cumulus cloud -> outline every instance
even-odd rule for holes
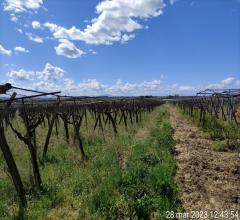
[[[34,76],[34,72],[32,71],[27,71],[23,69],[21,69],[18,71],[13,70],[8,73],[7,72],[7,76],[13,79],[18,80],[29,80]]]
[[[116,41],[125,42],[129,41],[135,37],[135,35],[131,33],[138,29],[142,29],[143,27],[139,22],[140,19],[147,19],[152,17],[156,17],[162,14],[162,12],[164,5],[163,0],[118,0],[112,1],[106,0],[99,3],[96,7],[96,11],[99,16],[93,19],[90,25],[87,25],[83,31],[79,29],[74,26],[69,29],[63,27],[56,24],[50,23],[48,22],[43,25],[49,29],[55,38],[65,38],[71,40],[79,40],[83,41],[88,44],[111,44]]]
[[[118,80],[114,85],[110,86],[107,88],[107,92],[117,94],[127,94],[125,93],[133,94],[148,94],[154,92],[159,92],[159,91],[161,88],[161,82],[160,80],[146,81],[145,81],[141,83],[128,83],[130,82],[125,83],[120,80]]]
[[[12,51],[4,48],[0,43],[0,54],[10,56],[12,55]]]
[[[3,4],[5,12],[6,11],[8,11],[16,13],[26,12],[30,10],[30,11],[39,9],[42,5],[43,4],[43,0],[4,0]]]
[[[23,69],[17,70],[12,70],[10,71],[5,75],[16,82],[16,80],[21,80],[21,81],[25,80],[26,81],[30,81],[36,85],[41,85],[38,83],[42,82],[46,83],[44,85],[49,83],[53,85],[58,80],[66,80],[66,82],[67,84],[67,81],[70,86],[70,82],[68,82],[67,79],[63,78],[65,73],[65,72],[62,68],[55,66],[52,65],[48,63],[46,63],[46,64],[42,71],[28,71]]]
[[[104,85],[95,79],[87,79],[89,80],[85,80],[78,85],[79,89],[83,91],[89,91],[87,90],[96,91],[100,91],[106,88],[108,86]]]
[[[221,84],[225,85],[224,86],[232,84],[235,80],[235,78],[233,77],[229,77],[221,81]]]
[[[238,80],[236,78],[232,77],[229,77],[217,83],[214,83],[206,85],[199,85],[195,86],[189,85],[184,85],[174,84],[172,85],[168,88],[165,90],[170,94],[181,94],[179,95],[185,94],[189,94],[193,95],[203,90],[210,89],[220,89],[235,88],[237,85]]]
[[[53,65],[47,62],[42,71],[27,71],[23,69],[17,70],[12,70],[6,74],[9,78],[9,82],[19,83],[24,80],[27,81],[23,84],[30,88],[37,89],[43,91],[62,91],[63,94],[76,95],[84,95],[88,96],[107,95],[105,94],[119,96],[124,95],[128,96],[149,95],[173,95],[177,94],[182,95],[193,95],[200,91],[207,89],[220,89],[235,88],[240,86],[240,80],[233,77],[228,77],[224,79],[218,83],[207,85],[182,85],[178,84],[168,85],[162,83],[163,78],[160,74],[159,78],[151,81],[135,82],[126,82],[119,80],[111,84],[106,84],[96,79],[87,79],[80,82],[77,82],[70,78],[66,77],[67,74],[66,71],[59,67]]]
[[[33,41],[37,43],[43,43],[43,38],[40,37],[31,33],[26,33],[27,36],[29,40]]]
[[[77,84],[75,83],[76,82],[69,78],[65,78],[63,79],[64,87],[69,89],[71,91],[72,90],[76,90],[77,88]]]
[[[11,13],[10,16],[11,21],[15,22],[19,21],[18,20],[17,16],[13,13]]]
[[[57,30],[61,27],[56,24],[48,22],[44,23],[43,26],[47,28],[52,32],[58,31]]]
[[[56,47],[55,48],[57,55],[61,55],[71,59],[81,57],[84,53],[85,55],[85,52],[79,49],[71,42],[66,39],[60,39],[59,41],[59,45]]]
[[[65,71],[59,67],[51,65],[52,64],[47,63],[44,68],[43,71],[39,72],[37,72],[38,79],[46,81],[49,80],[53,80],[53,81],[63,78],[63,77],[65,73]]]
[[[29,88],[33,88],[34,90],[45,91],[60,91],[62,88],[60,86],[53,82],[44,81],[40,81],[38,82],[34,82],[31,86],[30,84]]]
[[[206,89],[207,87],[203,85],[194,86],[188,85],[181,85],[177,84],[169,85],[163,85],[159,80],[147,81],[136,83],[122,82],[124,81],[119,80],[112,84],[108,85],[101,82],[96,79],[92,79],[84,80],[80,83],[78,83],[71,79],[67,78],[63,78],[61,82],[59,83],[43,81],[35,83],[39,85],[39,89],[51,91],[56,90],[61,90],[63,94],[76,95],[96,96],[105,95],[110,95],[119,96],[124,95],[128,96],[151,95],[176,95],[174,94],[183,95],[193,95],[202,90]],[[238,79],[236,82],[240,83]]]
[[[122,44],[123,43],[127,42],[135,38],[135,34],[129,34],[131,35],[123,34],[121,40]]]
[[[32,25],[33,29],[40,29],[41,27],[41,26],[40,22],[36,21],[32,21]]]
[[[170,92],[171,90],[175,93],[181,93],[188,92],[192,92],[196,90],[197,90],[197,88],[189,85],[185,85],[173,84],[171,87]]]
[[[118,80],[114,85],[110,86],[107,90],[107,92],[114,94],[120,93],[124,93],[131,92],[137,89],[138,85],[135,83],[132,84],[127,82],[128,83],[125,83],[120,80]]]
[[[110,85],[105,84],[101,82],[96,79],[91,79],[83,80],[82,82],[78,83],[74,82],[72,79],[66,78],[67,79],[63,79],[63,85],[65,86],[59,86],[58,90],[59,89],[61,89],[63,93],[79,95],[96,96],[109,94],[110,95],[148,95],[155,94],[159,95],[162,91],[160,90],[162,89],[160,85],[161,84],[159,80],[147,81],[136,83],[122,82],[124,81],[119,80],[114,83]]]
[[[30,51],[20,46],[18,46],[14,48],[14,51],[19,52],[27,53]]]
[[[141,86],[143,87],[145,91],[151,91],[155,90],[159,88],[161,84],[161,81],[159,80],[154,80],[149,82],[145,81],[143,82]]]
[[[223,80],[219,83],[210,84],[206,87],[209,89],[223,89],[227,87],[228,86],[230,86],[236,82],[236,79],[233,77],[229,77]]]

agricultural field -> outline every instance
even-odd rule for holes
[[[178,190],[174,180],[174,175],[176,171],[176,165],[173,158],[174,146],[173,131],[169,123],[169,115],[165,107],[158,107],[149,113],[143,113],[141,121],[131,123],[130,118],[126,122],[130,125],[126,127],[123,121],[117,127],[117,135],[111,126],[99,127],[94,130],[95,120],[84,118],[81,127],[81,137],[84,148],[84,158],[74,138],[74,129],[69,127],[69,137],[66,141],[64,126],[62,122],[58,122],[58,129],[54,128],[49,147],[48,154],[42,159],[44,139],[47,135],[47,130],[42,123],[36,130],[35,134],[37,143],[36,144],[37,162],[39,166],[42,184],[38,185],[33,175],[31,162],[31,157],[27,148],[16,136],[10,127],[24,133],[25,128],[21,118],[17,116],[5,130],[7,142],[10,146],[21,176],[23,184],[26,190],[25,195],[27,202],[26,207],[18,210],[18,199],[11,181],[10,175],[3,158],[1,154],[1,198],[0,207],[1,219],[19,218],[30,219],[124,219],[130,217],[134,219],[162,218],[168,210],[181,210],[181,203],[178,196]]]
[[[240,0],[0,0],[0,184],[0,220],[179,220],[240,220],[240,35]]]
[[[234,91],[227,96],[220,93],[214,93],[207,97],[179,97],[171,100],[158,97],[62,97],[58,95],[57,99],[39,100],[27,97],[15,97],[10,100],[2,100],[1,123],[0,189],[1,194],[0,203],[0,219],[146,219],[179,219],[191,215],[204,215],[210,219],[214,214],[211,210],[233,210],[232,219],[238,219],[240,183],[239,179],[240,171],[238,152],[240,152],[239,141],[238,94]],[[229,105],[228,99],[234,100],[235,105]],[[196,211],[205,210],[203,214]],[[221,197],[224,191],[226,196]],[[218,105],[219,101],[224,105]]]

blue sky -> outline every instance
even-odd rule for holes
[[[83,0],[79,1],[75,0],[1,0],[0,19],[1,30],[0,35],[0,83],[10,82],[17,86],[45,90],[62,90],[64,94],[95,95],[109,94],[114,95],[140,95],[193,94],[199,90],[209,88],[240,88],[240,0],[114,0]]]

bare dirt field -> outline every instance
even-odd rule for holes
[[[176,180],[181,192],[181,198],[185,211],[188,212],[199,210],[210,212],[213,211],[240,211],[240,157],[239,153],[223,152],[217,152],[212,150],[211,147],[212,142],[208,136],[199,128],[192,124],[185,118],[174,108],[170,106],[170,118],[171,124],[175,131],[174,138],[176,142],[176,149],[177,171]],[[228,217],[228,219],[238,219]],[[226,219],[221,217],[217,219]]]

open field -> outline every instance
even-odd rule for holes
[[[0,21],[1,26],[0,39],[0,220],[186,220],[240,220],[240,35],[240,0],[0,0]]]
[[[238,104],[229,106],[227,102],[219,108],[219,101],[210,97],[202,99],[191,97],[166,100],[173,104],[165,104],[164,100],[158,97],[69,97],[59,97],[55,100],[35,100],[29,103],[25,97],[17,98],[23,102],[15,102],[11,105],[2,105],[0,133],[1,137],[0,174],[0,219],[37,219],[41,220],[50,219],[157,219],[180,219],[191,212],[200,210],[204,211],[206,219],[212,219],[213,211],[229,210],[234,211],[233,219],[238,219],[238,214],[240,207],[239,127],[238,118]],[[225,96],[221,99],[226,100]]]
[[[94,132],[90,129],[83,128],[81,133],[84,143],[84,148],[88,159],[82,161],[81,155],[72,138],[67,145],[64,137],[63,125],[59,125],[58,137],[54,129],[47,157],[40,169],[43,185],[43,191],[37,191],[34,185],[29,154],[27,148],[20,143],[9,127],[6,131],[7,140],[11,148],[27,192],[26,196],[28,204],[24,214],[24,219],[125,219],[129,217],[133,219],[161,219],[168,210],[181,211],[181,204],[178,195],[177,187],[174,181],[176,166],[173,158],[174,144],[172,137],[173,131],[169,123],[168,113],[161,107],[149,114],[145,115],[141,123],[132,125],[126,129],[123,123],[119,125],[118,134],[114,136],[112,128],[104,129],[104,134],[99,128]],[[0,204],[0,213],[1,219],[10,219],[17,218],[18,212],[17,197],[2,156],[1,157],[1,168],[0,189],[1,193]],[[38,152],[42,152],[43,142],[40,138],[46,136],[46,130],[41,126],[36,130]],[[21,123],[21,119],[17,118],[12,125],[20,130],[24,130]],[[71,138],[74,130],[69,130]]]

